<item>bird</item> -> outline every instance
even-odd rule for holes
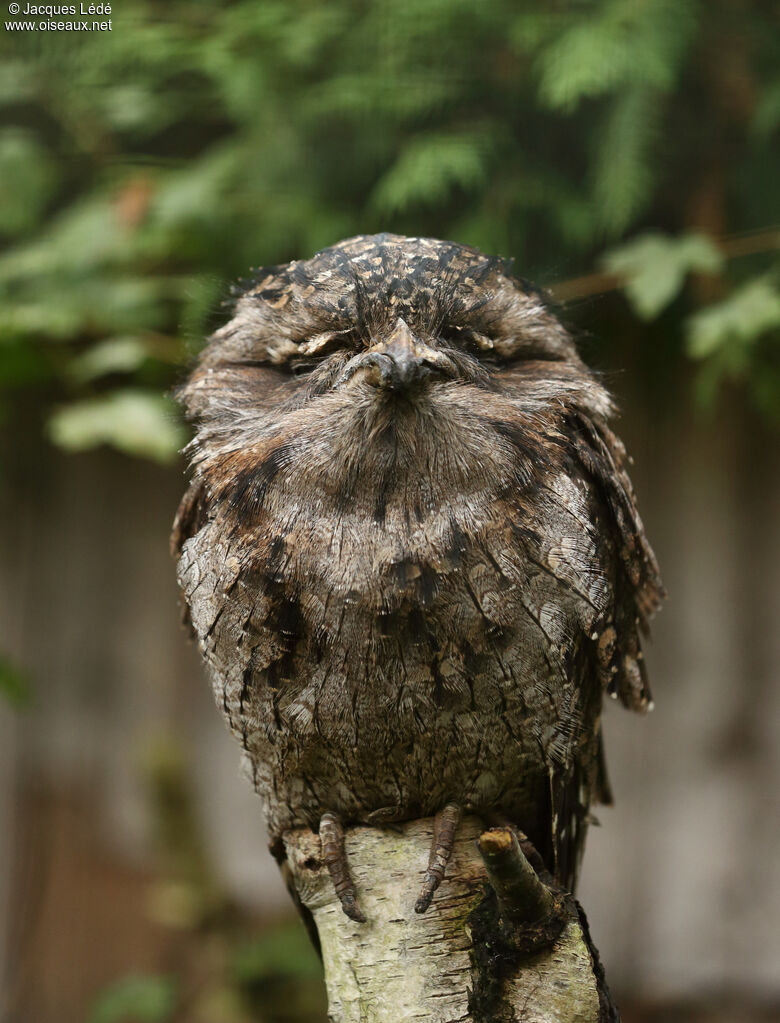
[[[186,616],[205,660],[218,706],[240,744],[247,775],[263,801],[272,849],[280,857],[285,833],[303,826],[318,832],[336,892],[347,917],[364,920],[344,849],[344,828],[435,818],[431,857],[414,908],[425,913],[442,878],[462,814],[511,823],[527,835],[558,884],[573,892],[593,804],[611,801],[600,726],[604,693],[640,713],[652,706],[641,644],[665,593],[636,505],[625,448],[609,425],[616,407],[600,378],[580,359],[574,338],[543,292],[514,273],[512,262],[454,242],[384,233],[352,237],[307,258],[258,270],[237,286],[230,320],[215,332],[176,394],[195,430],[188,447],[191,480],[175,518],[172,541]]]

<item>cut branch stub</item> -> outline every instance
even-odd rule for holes
[[[503,936],[519,952],[530,955],[553,943],[560,933],[571,911],[566,894],[556,886],[545,883],[521,847],[520,836],[529,851],[529,855],[541,865],[538,855],[524,836],[507,827],[492,829],[482,834],[477,842],[491,885],[496,893]]]
[[[533,923],[552,914],[555,908],[555,898],[552,892],[541,880],[523,853],[516,835],[511,828],[495,828],[481,834],[478,844],[489,878],[498,898],[502,915],[507,921]]]

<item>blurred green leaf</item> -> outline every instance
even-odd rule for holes
[[[780,81],[771,84],[758,99],[752,119],[752,129],[760,139],[768,139],[780,126]]]
[[[0,136],[0,218],[0,233],[17,234],[35,225],[51,196],[56,179],[56,174],[48,154],[31,133],[7,128]]]
[[[632,70],[635,52],[628,44],[623,20],[614,15],[614,5],[609,5],[605,17],[597,10],[570,26],[543,52],[541,60],[540,95],[543,102],[553,109],[572,110],[582,98],[601,95],[626,79]]]
[[[81,451],[107,443],[128,454],[144,456],[161,462],[171,462],[185,441],[186,433],[176,419],[176,414],[170,402],[156,393],[136,390],[121,390],[102,397],[77,402],[60,408],[53,413],[48,424],[53,442],[69,451]]]
[[[10,104],[32,100],[36,92],[36,78],[34,66],[26,61],[18,54],[14,59],[4,54],[4,58],[0,65],[0,104]]]
[[[46,302],[32,293],[17,292],[16,300],[6,299],[4,321],[0,325],[0,336],[48,335],[50,340],[76,338],[85,333],[99,336],[116,332],[152,329],[161,322],[167,301],[176,296],[185,286],[184,282],[169,278],[137,277],[113,277],[91,274],[68,285],[62,278],[64,272],[48,285]]]
[[[724,301],[705,308],[688,319],[688,352],[694,359],[703,359],[713,356],[716,352],[730,349],[731,358],[743,363],[746,357],[745,348],[754,344],[769,331],[780,329],[780,291],[770,279],[762,278],[748,283],[735,291]]]
[[[32,693],[28,679],[25,673],[5,656],[0,655],[0,696],[14,708],[21,709],[29,705],[32,698]]]
[[[620,234],[633,222],[646,206],[651,196],[655,177],[655,167],[649,157],[656,138],[660,111],[660,99],[656,93],[642,85],[635,85],[625,89],[612,100],[608,114],[601,127],[593,173],[593,193],[597,222],[607,235],[612,237]]]
[[[162,124],[166,121],[165,105],[159,102],[159,97],[143,82],[120,82],[104,90],[100,99],[102,109],[109,124],[120,130],[145,129]]]
[[[689,234],[674,238],[649,232],[605,253],[602,261],[604,268],[622,279],[624,291],[638,314],[643,320],[651,320],[660,314],[678,294],[690,272],[717,273],[723,268],[723,257],[713,242],[703,235]]]
[[[89,1023],[166,1023],[174,1017],[177,1000],[177,988],[172,978],[163,976],[138,974],[128,976],[118,981],[102,993],[96,1001],[89,1016]]]
[[[0,394],[18,391],[35,386],[43,387],[51,381],[54,371],[46,357],[46,352],[39,347],[34,347],[25,339],[3,337],[0,330]]]
[[[126,336],[111,339],[95,345],[73,360],[70,365],[70,373],[73,379],[81,383],[112,373],[127,373],[137,369],[149,358],[148,347],[140,337]]]
[[[563,30],[543,50],[540,57],[540,94],[542,101],[552,108],[570,111],[584,98],[600,96],[632,84],[665,91],[673,86],[679,64],[697,23],[699,4],[694,0],[647,0],[643,3],[627,4],[619,0],[606,0],[600,3],[584,5],[563,22]]]
[[[402,211],[415,204],[425,205],[444,201],[455,188],[469,189],[477,186],[486,176],[487,153],[484,135],[461,133],[443,135],[429,134],[413,139],[404,146],[395,162],[378,182],[370,200],[376,210],[386,213]]]
[[[275,927],[262,937],[244,942],[236,947],[232,960],[232,968],[238,981],[244,985],[266,976],[288,976],[318,979],[322,972],[321,962],[304,927],[297,920]]]
[[[241,154],[233,147],[218,147],[185,168],[171,172],[160,186],[153,200],[152,215],[164,228],[222,215],[218,200],[241,169]]]
[[[97,267],[116,262],[122,258],[126,244],[116,210],[109,196],[97,195],[75,202],[49,224],[43,233],[31,242],[4,255],[0,260],[0,281],[18,281],[23,278],[40,280],[47,274],[62,271],[71,277],[75,271],[94,271]]]

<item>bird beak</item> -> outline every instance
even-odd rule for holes
[[[342,375],[340,382],[345,382],[360,372],[365,382],[382,389],[397,391],[405,391],[422,382],[433,373],[451,375],[453,368],[450,360],[418,340],[403,319],[399,318],[390,336],[384,341],[377,344],[351,361]]]
[[[399,317],[393,332],[382,347],[383,353],[391,362],[391,377],[393,387],[404,388],[415,382],[429,372],[428,368],[416,340],[405,321]]]

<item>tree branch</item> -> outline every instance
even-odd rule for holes
[[[291,877],[302,902],[313,915],[321,942],[332,1023],[400,1023],[405,1020],[483,1022],[523,1019],[523,1023],[605,1023],[617,1020],[579,906],[537,873],[534,852],[508,828],[482,833],[479,819],[467,816],[460,824],[445,876],[426,914],[415,913],[415,899],[427,870],[434,823],[431,818],[383,828],[359,827],[345,829],[345,845],[365,924],[346,917],[331,881],[318,836],[304,829],[287,834],[285,842]]]

